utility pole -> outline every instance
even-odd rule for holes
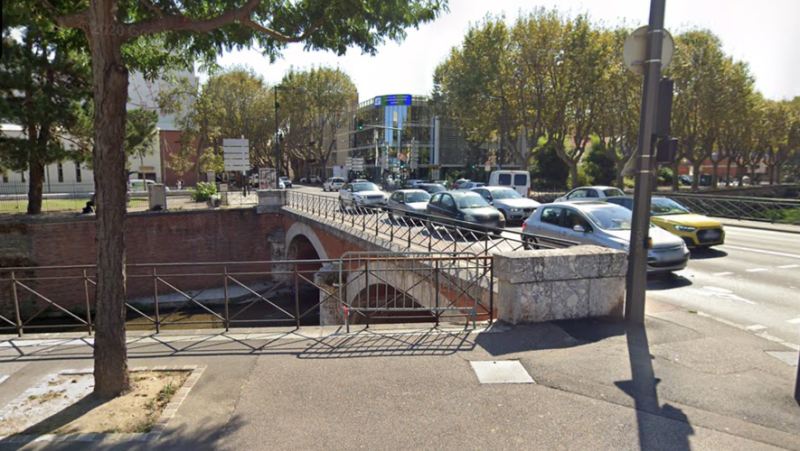
[[[662,42],[665,32],[664,28],[665,0],[651,0],[651,5],[647,36],[646,57],[644,63],[644,77],[638,146],[639,154],[636,166],[633,215],[626,287],[625,317],[630,322],[637,324],[644,324],[648,250],[651,198],[651,182],[656,119],[658,104],[659,82],[661,75]]]
[[[275,146],[275,162],[276,172],[275,189],[279,189],[280,157],[281,156],[279,144],[279,129],[278,112],[279,106],[277,94],[278,89],[278,85],[273,86],[274,98],[275,134],[274,138]]]
[[[500,139],[498,156],[497,163],[497,169],[500,170],[504,162],[504,135],[505,131],[506,109],[506,102],[505,97],[502,93],[500,97],[501,103],[501,110],[500,133]]]

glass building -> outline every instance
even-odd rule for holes
[[[375,181],[382,181],[389,175],[404,178],[437,179],[445,177],[448,169],[458,168],[462,169],[467,165],[468,145],[455,127],[433,114],[428,97],[404,94],[378,96],[359,103],[350,113],[351,117],[346,126],[337,131],[337,149],[330,175],[341,175],[351,178],[361,175]],[[358,174],[346,171],[347,157],[364,159],[364,171]]]

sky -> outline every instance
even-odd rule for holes
[[[376,56],[362,55],[359,49],[350,49],[345,56],[339,57],[329,52],[305,52],[300,44],[292,44],[284,52],[282,58],[272,64],[256,50],[227,52],[218,59],[219,66],[245,65],[251,67],[270,84],[277,83],[290,67],[301,69],[323,66],[337,67],[348,73],[355,83],[362,101],[378,95],[395,94],[427,95],[432,91],[434,68],[446,58],[451,48],[460,45],[470,25],[478,23],[488,14],[505,16],[506,21],[513,22],[521,11],[526,12],[540,6],[574,14],[586,12],[595,20],[610,26],[623,22],[632,28],[647,24],[650,0],[571,0],[549,1],[523,0],[450,0],[449,10],[433,22],[407,30],[407,38],[401,44],[389,41],[380,47]],[[665,26],[673,35],[690,28],[707,28],[722,40],[725,53],[749,64],[756,81],[756,87],[768,98],[778,100],[800,97],[800,0],[666,0]],[[202,82],[208,77],[204,74],[199,74]]]

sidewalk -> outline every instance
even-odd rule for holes
[[[718,221],[725,226],[741,227],[748,228],[771,231],[790,233],[800,234],[800,226],[797,225],[773,223],[747,220],[727,219],[714,217],[713,219]]]
[[[402,450],[518,449],[523,450],[800,450],[800,408],[792,398],[796,368],[766,353],[789,349],[711,319],[663,305],[651,304],[645,328],[627,328],[624,323],[600,321],[567,321],[526,326],[497,325],[480,333],[424,329],[424,325],[405,325],[341,334],[334,328],[304,328],[298,332],[260,329],[225,335],[210,333],[187,335],[187,331],[129,338],[130,366],[208,365],[161,438],[156,442],[0,444],[0,449],[207,450]],[[0,384],[0,406],[49,373],[91,366],[91,348],[83,342],[61,343],[2,341],[0,345],[0,375],[11,376]],[[536,384],[480,384],[470,362],[519,360]]]

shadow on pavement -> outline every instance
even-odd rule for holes
[[[674,289],[686,287],[691,285],[694,283],[689,279],[676,273],[667,273],[669,274],[655,275],[647,278],[647,291],[657,291]]]
[[[690,260],[701,260],[708,259],[721,258],[727,256],[727,252],[720,250],[716,249],[704,248],[691,249]]]
[[[637,421],[640,449],[644,451],[659,450],[690,451],[689,436],[694,435],[694,430],[688,422],[688,417],[679,409],[669,404],[659,405],[657,386],[660,381],[654,373],[647,334],[645,327],[638,325],[629,325],[627,329],[627,343],[631,372],[631,380],[614,382],[616,386],[634,399]],[[652,415],[668,418],[677,421],[667,426],[653,418]]]

